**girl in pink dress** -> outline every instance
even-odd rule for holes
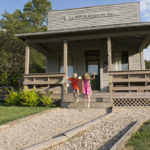
[[[94,79],[95,79],[95,73],[93,73],[94,77],[92,79],[89,74],[90,73],[84,73],[83,76],[83,93],[85,96],[85,107],[88,107],[89,109],[90,105],[90,96],[92,95],[92,91],[90,81]]]

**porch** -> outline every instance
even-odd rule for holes
[[[97,76],[92,88],[100,93],[109,93],[110,99],[110,103],[112,102],[114,90],[115,91],[127,93],[134,91],[139,92],[138,88],[139,84],[138,79],[139,72],[136,70],[140,70],[144,75],[145,67],[143,53],[144,48],[148,46],[150,42],[150,24],[146,23],[135,23],[131,24],[117,25],[113,26],[111,25],[103,27],[101,26],[99,27],[74,29],[61,31],[49,31],[41,33],[33,33],[29,34],[17,35],[18,37],[27,42],[26,50],[25,63],[25,76],[24,85],[30,87],[42,89],[48,89],[53,91],[53,93],[69,93],[68,82],[64,80],[64,75],[68,75],[71,76],[73,72],[77,72],[79,76],[80,75],[85,72],[91,73],[95,71]],[[29,68],[30,50],[29,45],[35,48],[46,56],[47,60],[46,67],[46,74],[39,76],[32,74],[32,80],[29,72]],[[123,81],[123,86],[121,79],[125,76],[117,76],[118,72],[121,73],[126,73],[129,78]],[[149,83],[145,82],[147,84],[140,84],[147,90]],[[59,85],[63,86],[63,90],[58,90],[58,88],[52,89]],[[135,83],[131,83],[131,77],[136,78]],[[131,75],[128,75],[129,71]],[[61,81],[59,75],[61,75]],[[115,86],[118,84],[120,86]],[[57,72],[56,74],[53,72]],[[94,87],[96,84],[96,88]]]
[[[150,106],[150,70],[138,70],[136,71],[110,71],[109,74],[109,91],[107,92],[93,91],[93,93],[91,97],[91,107],[96,108],[110,108],[112,105],[117,106]],[[30,89],[34,88],[38,91],[42,91],[46,92],[50,91],[53,93],[52,96],[54,99],[61,100],[61,103],[62,107],[75,108],[84,107],[84,98],[82,94],[80,96],[79,103],[74,103],[74,100],[72,96],[72,93],[66,93],[64,90],[64,82],[65,84],[64,74],[60,73],[54,73],[52,74],[35,74],[25,75],[23,85],[28,87]]]

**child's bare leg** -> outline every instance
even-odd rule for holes
[[[76,94],[74,89],[73,91],[74,103],[76,100]]]
[[[85,95],[85,107],[87,107],[87,95]]]
[[[88,97],[88,109],[90,106],[90,95],[86,96]]]
[[[79,98],[79,90],[77,90],[76,93],[76,101],[78,104]]]

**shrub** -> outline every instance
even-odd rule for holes
[[[37,106],[39,103],[39,95],[40,94],[36,93],[35,89],[30,90],[29,91],[26,87],[23,92],[22,90],[20,93],[23,97],[22,101],[20,103],[21,105],[26,106]]]
[[[51,106],[53,105],[53,101],[50,95],[50,93],[46,94],[45,92],[45,94],[41,94],[35,91],[35,89],[30,90],[27,88],[23,89],[25,90],[21,90],[17,92],[12,89],[7,91],[10,92],[6,95],[5,102],[10,105],[28,106],[34,107],[37,106]]]
[[[14,105],[19,105],[20,99],[20,94],[12,89],[10,90],[8,89],[9,94],[7,94],[5,100],[7,104]]]
[[[50,94],[45,94],[47,93],[43,94],[42,93],[40,100],[42,106],[52,106],[53,101],[51,97],[50,98]]]

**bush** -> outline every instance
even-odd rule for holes
[[[49,92],[48,94],[44,93],[46,94],[41,94],[35,91],[35,89],[30,90],[26,88],[23,90],[21,90],[17,92],[12,89],[7,91],[10,93],[6,95],[5,102],[10,105],[26,106],[32,106],[30,107],[41,106],[52,106],[53,104],[53,102],[52,97],[51,99]]]
[[[5,100],[7,104],[14,105],[19,105],[20,99],[20,94],[12,89],[10,90],[8,89],[9,94],[7,94]]]
[[[20,103],[21,105],[26,106],[37,106],[39,103],[39,98],[40,98],[38,93],[36,93],[35,89],[29,90],[26,88],[25,87],[24,91],[21,91],[20,94],[23,98],[24,99],[21,98],[22,101]]]
[[[44,93],[46,94],[42,94],[40,100],[41,105],[44,106],[52,106],[53,101],[51,97],[50,98],[50,93],[48,94]]]

